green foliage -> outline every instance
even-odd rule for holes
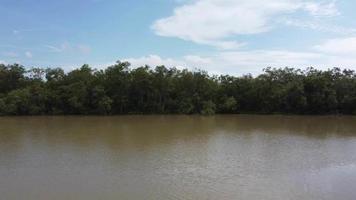
[[[7,114],[6,109],[6,104],[4,99],[2,98],[0,98],[0,115],[6,115]]]
[[[188,98],[182,101],[183,102],[178,103],[179,107],[178,113],[181,114],[192,114],[194,111],[194,106],[190,99]]]
[[[111,98],[106,96],[102,97],[100,101],[98,103],[99,113],[102,114],[110,114],[112,108],[112,104],[113,102]]]
[[[0,93],[6,93],[24,86],[25,80],[25,74],[26,72],[24,67],[20,65],[16,64],[6,66],[2,64],[0,64]]]
[[[214,102],[210,100],[209,101],[205,101],[203,102],[203,106],[201,112],[201,114],[206,115],[211,115],[215,114],[216,110],[216,106]]]
[[[163,66],[158,66],[153,69],[147,66],[131,69],[128,62],[119,62],[103,70],[95,70],[86,65],[66,73],[60,68],[49,69],[33,68],[27,71],[23,66],[17,64],[9,65],[0,65],[0,115],[82,114],[99,114],[103,115],[139,113],[146,114],[200,114],[209,115],[217,113],[277,113],[300,114],[356,114],[356,75],[353,71],[336,68],[325,71],[308,68],[304,71],[291,68],[276,69],[267,67],[262,74],[258,76],[246,75],[238,77],[230,76],[211,76],[205,71],[199,71],[180,70]]]
[[[238,104],[235,98],[233,97],[224,97],[221,106],[220,110],[225,113],[235,113],[237,108]]]

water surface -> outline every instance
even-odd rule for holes
[[[128,200],[136,199],[169,200],[218,200],[246,199],[253,200],[270,200],[331,199],[354,200],[356,196],[356,117],[265,116],[228,115],[207,117],[199,116],[130,116],[106,117],[0,117],[0,199],[9,200],[84,200],[113,199]]]

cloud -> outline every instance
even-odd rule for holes
[[[2,60],[0,60],[0,64],[8,65],[6,64],[8,63]]]
[[[288,66],[293,67],[307,67],[313,63],[317,60],[321,58],[320,54],[309,52],[301,52],[281,50],[256,50],[252,51],[241,51],[225,52],[217,54],[216,63],[214,64],[221,64],[225,67],[219,71],[225,72],[225,71],[233,73],[235,68],[242,72],[247,73],[251,72],[253,73],[260,72],[262,68],[269,67],[284,67]]]
[[[150,56],[145,56],[137,58],[125,58],[121,60],[130,62],[133,67],[138,67],[148,65],[153,67],[163,65],[174,67],[178,67],[186,65],[185,64],[185,63],[181,61],[172,59],[173,58],[161,58],[160,56],[156,55],[148,55]]]
[[[319,45],[317,45],[313,48],[316,49],[318,51],[329,54],[346,54],[350,55],[353,54],[353,56],[356,52],[356,37],[347,37],[345,38],[340,38],[330,39]]]
[[[66,50],[70,49],[70,44],[67,42],[66,42],[62,43],[62,44],[58,46],[50,45],[43,45],[47,48],[52,52],[55,52],[60,53],[65,51]]]
[[[170,58],[163,58],[157,55],[148,55],[150,56],[145,56],[137,58],[124,58],[119,60],[124,61],[126,61],[131,63],[132,67],[139,67],[143,66],[148,65],[152,67],[163,65],[170,67],[176,67],[181,69],[184,68],[188,68],[192,69],[206,66],[207,64],[211,64],[212,60],[211,59],[207,57],[203,57],[195,55],[188,55],[181,58],[176,59]]]
[[[246,45],[246,43],[241,43],[234,41],[221,41],[217,40],[213,41],[205,40],[207,41],[201,41],[197,43],[213,46],[217,48],[222,50],[226,50],[237,49]]]
[[[81,53],[88,54],[91,52],[91,47],[87,45],[77,45],[77,48]]]
[[[205,58],[200,56],[194,55],[188,55],[183,57],[186,62],[190,63],[199,64],[197,65],[202,65],[211,64],[212,62],[213,61],[209,58]]]
[[[143,66],[147,64],[153,67],[159,65],[164,65],[169,67],[173,67],[195,69],[202,69],[214,74],[233,74],[238,75],[250,73],[255,74],[262,72],[262,69],[269,66],[274,67],[284,67],[288,66],[295,67],[309,67],[311,63],[312,63],[323,58],[321,54],[315,53],[310,53],[286,51],[279,51],[260,50],[256,51],[230,51],[220,52],[207,56],[191,55],[187,55],[180,58],[163,58],[157,55],[151,55],[146,57],[121,59],[123,61],[127,61],[131,63],[133,67]]]
[[[304,68],[320,62],[320,60],[323,56],[321,54],[310,52],[304,52],[281,50],[254,50],[250,51],[233,51],[219,52],[208,57],[212,61],[204,67],[207,71],[219,74],[238,74],[238,75],[250,73],[255,74],[261,73],[263,68],[270,67],[287,67]]]
[[[28,58],[32,58],[33,56],[31,52],[27,51],[26,53],[25,51],[25,56]]]
[[[334,54],[322,52],[316,50],[312,50],[305,52],[299,51],[277,50],[254,50],[246,51],[238,50],[236,51],[229,51],[217,52],[202,56],[200,55],[187,55],[180,57],[171,58],[167,57],[162,57],[158,55],[151,55],[139,57],[121,58],[120,61],[127,61],[131,63],[132,68],[148,65],[154,68],[154,67],[162,65],[169,67],[176,67],[179,69],[187,68],[191,70],[201,69],[213,74],[222,74],[237,75],[250,74],[257,75],[262,73],[262,69],[268,67],[274,67],[278,68],[289,67],[304,69],[308,67],[313,67],[319,69],[326,70],[335,67],[346,68],[356,70],[356,58],[354,58],[348,54]],[[116,62],[107,62],[105,63],[92,63],[93,68],[102,69],[115,63]],[[75,66],[80,66],[80,64],[72,65],[67,64],[65,68],[66,70],[75,69]]]
[[[319,20],[312,20],[308,21],[296,19],[281,19],[280,22],[288,26],[292,26],[304,29],[308,29],[313,30],[324,32],[337,34],[342,35],[352,35],[356,34],[356,30],[355,28],[339,26],[339,25],[330,24],[326,24],[322,22]]]
[[[304,5],[304,9],[310,13],[311,15],[319,17],[323,16],[335,16],[340,15],[340,13],[337,8],[335,4],[335,0],[334,1],[328,2],[306,2]]]
[[[263,68],[270,67],[291,67],[304,69],[308,67],[314,67],[318,69],[326,70],[330,68],[337,67],[346,68],[356,70],[356,59],[348,55],[350,54],[332,54],[315,51],[301,52],[297,51],[277,50],[254,50],[250,51],[231,51],[217,52],[210,55],[203,56],[195,55],[188,55],[177,58],[163,58],[157,55],[153,55],[137,58],[120,59],[123,61],[131,62],[133,67],[143,66],[147,64],[153,67],[160,65],[164,65],[168,67],[178,67],[179,69],[186,68],[193,70],[198,69],[205,70],[212,74],[224,74],[239,75],[251,73],[251,74],[256,75],[261,73]]]
[[[77,44],[79,45],[72,44],[68,42],[65,42],[57,46],[53,45],[45,45],[43,46],[47,48],[52,52],[58,53],[71,52],[79,52],[84,54],[88,54],[91,52],[91,48],[89,45],[81,44]]]
[[[266,0],[262,2],[259,0],[197,0],[179,6],[175,8],[174,12],[171,16],[157,20],[151,27],[158,36],[174,37],[200,44],[211,45],[223,49],[234,49],[240,47],[241,43],[230,39],[232,36],[263,33],[271,30],[273,23],[272,17],[294,13],[297,11],[305,11],[314,16],[329,16],[336,15],[338,12],[334,1],[327,3],[322,3],[314,1],[292,0]]]
[[[14,58],[18,57],[18,54],[15,52],[11,52],[13,51],[9,52],[5,52],[1,54],[6,57]]]

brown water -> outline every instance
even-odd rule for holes
[[[356,196],[356,117],[306,117],[278,116],[233,116],[132,116],[110,117],[26,117],[0,118],[0,199],[9,200],[134,200],[170,200],[232,200],[236,199],[251,200],[298,200],[302,199],[341,200],[354,200]]]

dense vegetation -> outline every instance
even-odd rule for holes
[[[152,69],[147,66],[138,68],[130,69],[130,64],[126,62],[118,62],[104,70],[93,70],[88,65],[84,65],[79,69],[66,73],[60,68],[50,68],[46,69],[34,68],[27,70],[22,66],[17,64],[9,65],[0,65],[0,115],[40,115],[73,114],[136,114],[140,113],[149,114],[203,114],[226,113],[254,113],[319,114],[356,114],[356,74],[350,70],[341,70],[337,68],[325,71],[309,68],[303,71],[298,69],[288,68],[280,69],[268,68],[260,75],[256,77],[249,75],[235,77],[227,75],[221,76],[210,76],[204,71],[179,70],[175,68],[168,68],[161,66]]]

